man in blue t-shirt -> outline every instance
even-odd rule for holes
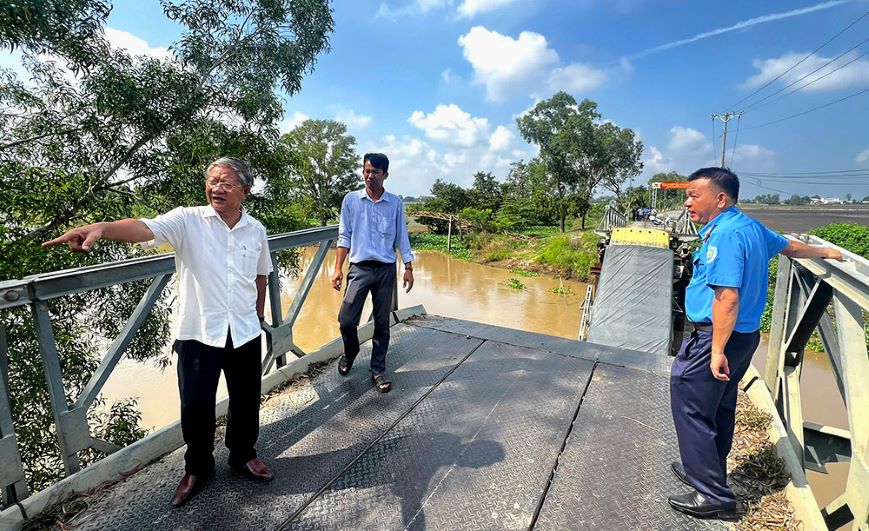
[[[766,303],[769,260],[777,254],[798,258],[817,257],[842,260],[841,252],[833,248],[813,246],[783,238],[734,207],[738,199],[739,181],[735,174],[724,168],[703,168],[690,175],[684,204],[693,222],[706,224],[699,233],[703,244],[694,256],[693,277],[686,290],[685,311],[694,331],[683,342],[672,367],[670,384],[671,406],[682,461],[672,463],[672,469],[677,478],[692,489],[690,493],[668,497],[669,504],[675,509],[697,517],[735,518],[737,514],[736,498],[726,482],[726,460],[733,438],[738,385],[747,370],[759,341],[760,320]]]

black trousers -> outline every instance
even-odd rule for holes
[[[195,475],[210,475],[214,468],[214,451],[216,393],[221,369],[224,373],[229,397],[225,443],[230,452],[229,463],[231,467],[239,467],[257,456],[254,446],[258,437],[261,382],[261,341],[258,337],[234,349],[231,338],[228,334],[226,345],[222,348],[212,347],[195,340],[178,340],[173,347],[178,354],[178,378],[181,401],[181,423],[183,438],[187,446],[185,454],[185,472]]]
[[[377,375],[386,371],[385,361],[390,338],[389,323],[389,315],[392,309],[393,292],[396,287],[396,268],[394,263],[363,262],[351,264],[348,271],[344,297],[338,317],[343,343],[345,356],[352,362],[358,354],[360,349],[357,329],[367,294],[372,293],[374,329],[370,370]]]

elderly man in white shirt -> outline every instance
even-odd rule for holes
[[[225,442],[230,452],[229,463],[232,470],[259,481],[269,481],[274,477],[257,455],[255,445],[258,437],[261,376],[261,322],[263,317],[267,276],[272,270],[266,231],[262,224],[247,214],[241,205],[253,186],[253,173],[245,161],[224,156],[210,164],[206,171],[205,190],[208,206],[180,207],[151,219],[129,219],[98,223],[73,229],[58,238],[44,243],[45,247],[65,243],[74,251],[88,251],[98,239],[126,242],[141,242],[150,247],[168,243],[174,248],[179,290],[180,314],[174,348],[177,353],[182,432],[187,448],[185,455],[185,474],[171,500],[172,507],[180,507],[199,491],[214,469],[215,400],[220,371],[224,372],[230,399]]]

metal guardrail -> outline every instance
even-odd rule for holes
[[[869,402],[869,358],[866,346],[865,316],[869,309],[869,261],[840,248],[846,258],[844,262],[816,259],[791,259],[781,255],[778,268],[766,366],[764,380],[775,402],[791,443],[801,460],[804,469],[826,473],[826,463],[850,462],[845,491],[820,511],[830,530],[853,521],[856,529],[869,529]],[[849,426],[847,430],[808,422],[803,419],[800,379],[804,363],[804,350],[815,329],[821,338],[840,394],[846,406]],[[800,240],[811,244],[832,245],[816,237],[799,236]]]
[[[615,228],[627,226],[627,216],[612,205],[606,205],[604,212],[603,217],[596,228],[596,231],[609,231]]]
[[[0,309],[29,306],[33,314],[35,330],[51,402],[51,407],[65,473],[68,477],[82,467],[77,453],[90,448],[107,453],[118,451],[119,447],[91,435],[86,415],[130,343],[165,288],[175,270],[173,253],[29,276],[23,279],[0,282]],[[67,400],[56,343],[47,301],[68,295],[145,279],[152,279],[150,286],[120,332],[107,349],[99,366],[79,396],[71,404]],[[330,247],[337,237],[336,225],[271,236],[268,241],[275,269],[268,279],[268,291],[272,322],[263,324],[267,344],[262,371],[267,374],[276,363],[279,367],[286,364],[288,353],[301,358],[306,353],[293,341],[293,328]],[[4,329],[0,325],[0,486],[3,490],[4,507],[28,496],[20,454],[18,450],[8,396],[7,351]],[[320,245],[307,269],[296,295],[285,314],[282,307],[280,283],[275,252],[315,243]],[[393,298],[393,310],[397,309],[397,285]]]

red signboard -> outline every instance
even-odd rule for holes
[[[656,182],[651,184],[651,188],[668,189],[687,189],[689,182]]]

